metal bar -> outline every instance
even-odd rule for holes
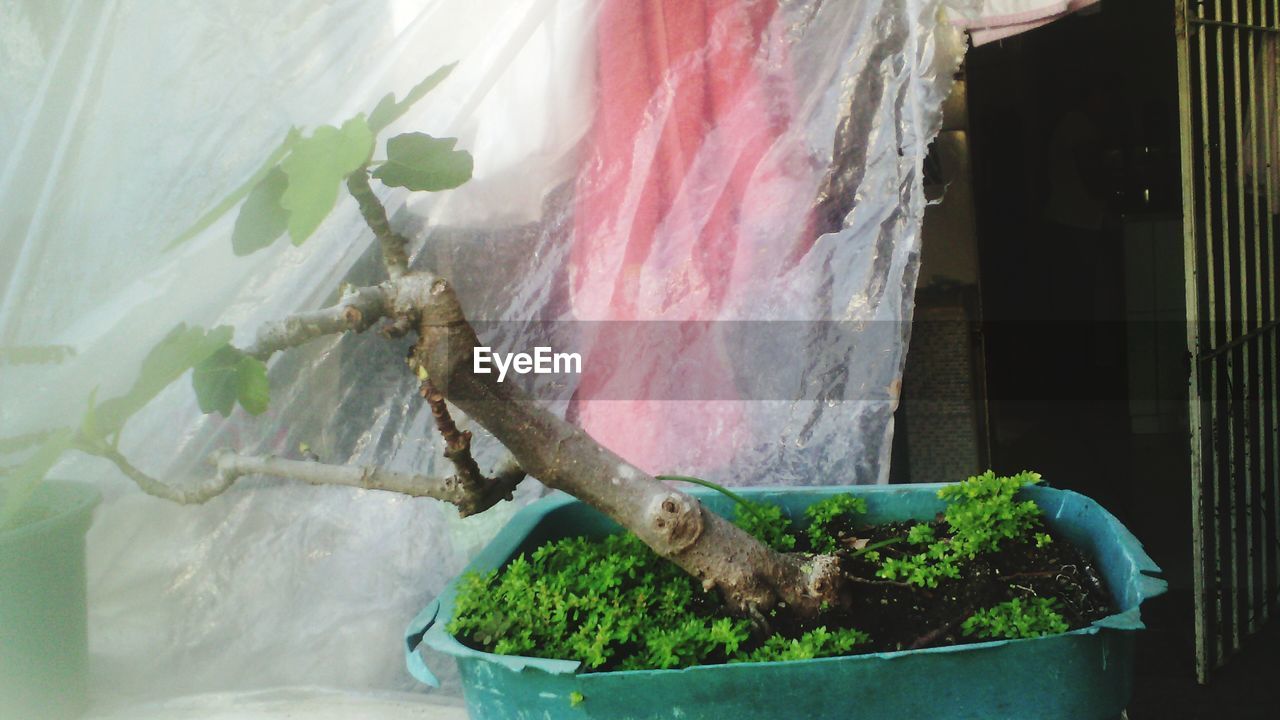
[[[1195,167],[1196,154],[1193,147],[1194,125],[1191,98],[1190,17],[1186,0],[1179,0],[1176,14],[1177,62],[1179,93],[1180,146],[1182,173],[1182,202],[1184,246],[1184,272],[1187,324],[1187,349],[1193,359],[1199,355],[1199,281],[1197,245],[1198,227],[1196,214]],[[1189,378],[1189,423],[1192,526],[1192,543],[1196,672],[1199,683],[1207,683],[1208,657],[1204,549],[1203,469],[1201,459],[1202,428],[1201,421],[1202,407],[1199,384],[1200,366],[1193,361]],[[1200,32],[1201,110],[1205,107],[1203,80],[1204,38]]]
[[[1266,498],[1264,478],[1267,461],[1267,441],[1263,432],[1264,352],[1254,353],[1256,367],[1250,367],[1251,391],[1247,408],[1252,412],[1247,431],[1248,435],[1255,440],[1255,462],[1249,476],[1251,497],[1255,498],[1254,510],[1258,516],[1250,542],[1257,560],[1257,572],[1251,562],[1251,576],[1256,577],[1256,593],[1250,596],[1250,626],[1253,633],[1267,617],[1268,605],[1266,598],[1270,582],[1269,548],[1267,543]],[[1264,321],[1261,286],[1262,276],[1261,207],[1259,169],[1264,167],[1259,156],[1261,145],[1259,135],[1264,129],[1260,122],[1260,104],[1255,38],[1259,33],[1250,31],[1247,36],[1246,55],[1247,81],[1250,125],[1249,148],[1252,171],[1250,179],[1252,245],[1254,260],[1249,286],[1254,298],[1253,320],[1259,330]],[[1254,21],[1254,0],[1246,0],[1245,23],[1252,25]],[[1262,349],[1262,338],[1247,341],[1258,350]]]
[[[1242,23],[1200,18],[1189,18],[1190,25],[1237,29],[1263,32],[1268,33],[1280,33],[1280,28]]]
[[[1280,319],[1264,322],[1260,327],[1238,336],[1232,340],[1214,348],[1201,353],[1198,360],[1202,362],[1212,360],[1219,356],[1227,353],[1252,341],[1271,335],[1280,324]]]
[[[1246,342],[1240,345],[1241,360],[1233,388],[1232,439],[1240,429],[1240,455],[1233,454],[1233,479],[1230,489],[1231,496],[1236,505],[1233,511],[1233,538],[1235,542],[1233,561],[1236,578],[1233,597],[1238,622],[1233,626],[1233,649],[1239,649],[1243,637],[1256,631],[1253,609],[1256,587],[1252,557],[1253,551],[1252,438],[1249,432],[1249,402],[1252,374],[1250,345]],[[1244,114],[1247,95],[1242,90],[1242,54],[1248,33],[1237,27],[1231,29],[1232,41],[1233,139],[1237,216],[1236,235],[1238,254],[1236,265],[1238,284],[1235,288],[1240,331],[1246,331],[1249,326],[1248,230],[1246,206]],[[1238,25],[1240,0],[1230,0],[1231,21]]]
[[[1216,87],[1219,91],[1218,114],[1218,182],[1221,192],[1219,209],[1223,243],[1221,255],[1223,287],[1221,294],[1223,312],[1222,317],[1224,337],[1230,339],[1233,335],[1232,293],[1229,286],[1232,275],[1230,253],[1230,204],[1227,157],[1227,102],[1224,96],[1226,85],[1224,45],[1227,37],[1223,26],[1217,26],[1216,31]],[[1233,489],[1235,485],[1235,443],[1232,419],[1233,410],[1230,404],[1232,371],[1229,357],[1225,374],[1226,386],[1227,414],[1224,427],[1227,447],[1224,477],[1216,477],[1218,494],[1223,494],[1225,480],[1225,503],[1228,514],[1226,528],[1229,534],[1227,563],[1222,563],[1221,552],[1218,555],[1220,577],[1224,572],[1230,572],[1230,603],[1225,596],[1220,598],[1223,622],[1230,620],[1232,649],[1239,648],[1238,613],[1238,541],[1236,530],[1238,517]],[[1219,637],[1219,651],[1216,666],[1226,654],[1225,638]],[[1215,17],[1222,18],[1221,0],[1215,0]]]
[[[1205,678],[1223,654],[1223,622],[1222,569],[1220,560],[1219,499],[1217,489],[1219,482],[1219,409],[1217,401],[1218,375],[1216,364],[1211,366],[1206,400],[1211,421],[1207,438],[1209,452],[1208,476],[1206,484],[1208,502],[1202,518],[1212,553],[1207,552],[1201,559],[1209,580],[1206,589],[1205,623],[1208,628],[1205,653],[1203,658]],[[1210,345],[1217,338],[1218,319],[1216,281],[1217,266],[1214,249],[1212,175],[1212,150],[1209,121],[1210,106],[1208,89],[1209,83],[1208,56],[1209,32],[1200,33],[1199,51],[1201,103],[1200,110],[1203,161],[1202,190],[1204,201],[1205,224],[1203,237],[1205,258],[1206,301],[1207,319],[1201,323],[1202,343],[1207,330]],[[1205,11],[1204,3],[1199,3],[1196,8],[1201,17]],[[1210,605],[1213,612],[1213,623],[1209,622]],[[1214,565],[1208,567],[1211,556]]]
[[[1265,218],[1268,251],[1267,276],[1268,318],[1277,320],[1275,216],[1280,210],[1272,205],[1280,188],[1273,187],[1277,146],[1273,142],[1280,144],[1280,137],[1275,137],[1277,119],[1273,115],[1280,93],[1280,70],[1276,64],[1280,59],[1280,35],[1269,35],[1265,39],[1272,51],[1266,54],[1266,71],[1270,73],[1269,81],[1264,82],[1265,146],[1266,195],[1267,207]],[[1269,426],[1264,429],[1264,435],[1272,444],[1271,495],[1274,542],[1280,542],[1280,433],[1277,428],[1280,417],[1280,384],[1278,380],[1280,360],[1280,338],[1273,334],[1269,337],[1270,385],[1268,394]],[[1280,588],[1280,547],[1273,546],[1274,575],[1277,587],[1268,589],[1274,610],[1280,615],[1280,607],[1275,606],[1280,600],[1276,595]],[[1280,31],[1280,0],[1272,0],[1271,27]]]

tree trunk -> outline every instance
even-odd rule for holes
[[[433,385],[452,403],[494,435],[528,473],[550,487],[567,492],[604,513],[635,534],[660,555],[668,558],[702,581],[705,589],[718,589],[731,610],[758,618],[775,606],[783,603],[801,615],[812,616],[825,606],[839,606],[848,602],[837,559],[832,556],[805,556],[775,552],[722,517],[705,509],[695,498],[667,486],[600,445],[585,432],[544,409],[516,386],[498,382],[495,375],[472,373],[472,352],[479,342],[447,281],[422,272],[399,277],[388,315],[415,318],[419,334],[410,362],[414,370],[424,369]]]

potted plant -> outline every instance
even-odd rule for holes
[[[87,703],[87,618],[84,538],[99,495],[90,485],[65,481],[40,482],[61,451],[66,438],[39,435],[13,439],[0,450],[18,451],[31,444],[43,443],[42,448],[17,467],[0,470],[0,717],[72,718],[82,713]],[[69,351],[61,347],[0,347],[0,365],[57,362]]]
[[[455,505],[463,516],[479,513],[506,499],[527,475],[578,500],[572,505],[562,498],[525,512],[477,562],[476,569],[496,568],[533,540],[544,539],[563,516],[595,533],[607,527],[625,528],[644,547],[691,578],[736,622],[767,624],[780,608],[800,627],[812,627],[830,612],[852,611],[859,588],[838,548],[814,546],[799,553],[727,518],[723,498],[684,491],[636,467],[495,374],[475,372],[473,361],[480,343],[447,279],[409,266],[406,238],[393,230],[370,180],[412,191],[443,191],[466,183],[473,169],[470,155],[455,148],[456,140],[408,132],[385,141],[386,160],[374,163],[377,136],[448,74],[446,67],[420,83],[401,101],[388,94],[368,113],[306,132],[292,131],[253,177],[174,242],[180,244],[237,204],[240,212],[230,241],[238,255],[262,250],[287,234],[296,245],[306,242],[346,188],[380,245],[384,281],[344,291],[336,304],[263,325],[251,343],[235,345],[230,328],[176,327],[147,354],[129,391],[104,400],[91,396],[79,425],[46,433],[15,477],[20,484],[35,485],[64,451],[75,450],[111,461],[146,493],[181,503],[200,503],[227,491],[244,475],[265,475],[319,484],[336,484],[438,499]],[[384,336],[414,338],[406,368],[416,376],[455,471],[446,478],[378,468],[333,466],[315,460],[249,455],[224,447],[208,457],[217,474],[209,484],[193,490],[178,489],[133,464],[116,446],[125,423],[164,388],[189,373],[201,410],[228,415],[237,404],[253,415],[265,411],[271,392],[265,363],[278,353],[325,335],[376,330]],[[665,694],[678,675],[607,673],[575,680],[572,661],[485,658],[473,667],[472,696],[483,692],[494,667],[537,670],[529,675],[547,684],[533,695],[549,694],[569,708],[601,708],[604,695]],[[1105,513],[1081,500],[1059,499],[1049,491],[1029,491],[1042,507],[1081,515],[1083,529],[1101,528],[1098,538],[1074,525],[1049,526],[1106,557],[1119,557],[1108,580],[1123,593],[1116,627],[1136,627],[1137,602],[1155,589],[1122,568],[1149,569],[1149,563],[1128,540],[1107,546],[1103,536],[1128,538]],[[794,685],[807,692],[817,686],[800,679],[809,666],[788,661],[734,666],[732,676],[748,678],[680,692],[723,694],[750,684]],[[864,489],[869,515],[924,520],[939,507],[916,490]],[[485,473],[471,455],[471,434],[459,430],[451,416],[455,408],[465,413],[504,446],[509,455]],[[1109,639],[1101,650],[1082,647],[1085,632],[1049,642],[1077,653],[1078,661],[1115,658],[1114,674],[1126,671],[1120,638]],[[959,653],[919,651],[884,665],[897,669],[948,667],[969,662]],[[776,500],[792,516],[831,491],[812,490],[791,494],[751,493],[751,497]],[[1046,644],[1012,644],[997,667],[1010,670],[1040,655]],[[453,597],[447,594],[418,623],[433,642],[447,644],[437,632]],[[919,677],[907,671],[888,681],[878,675],[860,693],[900,692]],[[478,712],[498,717],[523,711],[480,704]],[[1099,671],[1080,671],[1071,679],[1092,683]],[[697,678],[721,678],[724,666]],[[467,659],[480,651],[452,649]],[[842,660],[811,660],[824,668]]]
[[[1079,494],[1039,487],[1033,473],[1000,479],[989,473],[961,484],[747,489],[741,497],[699,493],[701,501],[776,545],[838,546],[863,601],[852,614],[837,611],[800,628],[754,628],[714,609],[714,601],[689,588],[673,607],[651,586],[661,567],[640,562],[615,524],[581,503],[560,495],[526,508],[408,628],[406,659],[412,674],[428,684],[436,683],[419,652],[420,643],[456,658],[472,718],[544,717],[643,718],[711,717],[906,718],[1113,718],[1128,702],[1135,630],[1141,629],[1139,605],[1166,587],[1138,542],[1106,511]],[[1042,555],[1047,566],[1003,554]],[[758,508],[774,509],[762,523]]]

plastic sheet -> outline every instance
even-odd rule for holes
[[[6,367],[0,377],[0,437],[79,421],[92,390],[107,398],[129,386],[143,354],[176,323],[231,324],[245,343],[265,321],[332,302],[339,284],[377,281],[380,265],[353,203],[344,201],[302,248],[282,242],[246,258],[231,254],[229,215],[174,251],[163,250],[178,232],[255,170],[288,129],[343,121],[449,62],[460,62],[446,81],[391,129],[454,137],[476,157],[475,179],[458,191],[437,195],[380,191],[397,226],[414,240],[415,262],[451,277],[484,338],[501,349],[566,342],[584,353],[585,375],[531,386],[539,396],[648,469],[701,474],[733,484],[883,483],[919,254],[921,166],[962,48],[960,33],[938,17],[944,2],[723,1],[692,3],[561,0],[347,0],[122,2],[0,2],[0,130],[0,221],[3,225],[0,343],[70,345],[76,355],[61,365]],[[253,478],[203,507],[178,507],[141,495],[112,465],[75,456],[55,471],[98,483],[106,496],[89,537],[92,668],[99,707],[178,695],[306,684],[353,690],[411,690],[398,653],[403,624],[539,489],[525,482],[513,503],[464,522],[436,502]],[[172,484],[195,485],[210,479],[202,458],[217,447],[295,455],[301,442],[326,461],[440,472],[440,446],[401,359],[409,342],[352,337],[315,341],[272,362],[272,407],[264,416],[202,416],[187,382],[175,383],[127,427],[120,447],[135,463]],[[481,466],[499,450],[475,427]],[[700,12],[665,25],[680,5]]]

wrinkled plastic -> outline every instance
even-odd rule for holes
[[[263,322],[332,302],[340,284],[377,282],[381,272],[371,237],[347,199],[301,248],[282,241],[248,258],[231,254],[232,213],[173,251],[163,250],[178,233],[252,173],[292,126],[311,128],[369,111],[387,91],[402,94],[437,67],[459,61],[450,77],[390,129],[456,137],[476,158],[474,181],[451,193],[411,195],[378,187],[396,226],[411,237],[416,262],[451,277],[469,314],[499,347],[529,346],[550,332],[575,336],[591,369],[567,385],[542,388],[539,396],[648,469],[700,474],[732,484],[883,483],[918,262],[923,160],[962,49],[959,31],[938,19],[942,2],[710,2],[699,24],[663,27],[625,13],[642,4],[580,0],[413,0],[93,2],[0,2],[0,146],[0,216],[5,279],[0,302],[0,344],[67,344],[77,354],[59,366],[6,366],[0,374],[0,437],[80,422],[91,391],[108,398],[128,388],[145,352],[178,322],[235,326],[235,342],[248,342]],[[89,536],[92,670],[99,703],[301,684],[351,689],[410,689],[397,652],[401,628],[540,487],[525,482],[512,503],[465,521],[435,501],[248,478],[202,507],[179,507],[144,496],[110,463],[73,455],[55,472],[94,481],[106,496]],[[324,461],[447,473],[429,417],[402,362],[408,342],[361,336],[317,340],[271,362],[272,408],[261,417],[202,415],[185,380],[170,387],[125,429],[120,448],[137,466],[173,485],[195,486],[212,480],[203,458],[216,447],[297,456],[303,442]],[[764,334],[725,344],[713,331],[695,332],[663,353],[629,358],[623,324],[723,320],[815,322],[783,358]],[[627,56],[609,49],[635,34],[651,38],[644,92],[626,91]],[[804,390],[744,393],[741,384],[780,367]],[[617,137],[595,123],[604,99],[632,123]],[[644,384],[620,392],[613,371],[641,365]],[[673,400],[672,387],[695,377],[707,383],[703,396]],[[484,468],[500,451],[479,428],[472,428]],[[716,88],[700,115],[686,112],[700,82]],[[583,333],[579,321],[609,322],[603,335]]]
[[[1020,492],[1041,507],[1046,525],[1093,557],[1118,611],[1083,628],[1060,635],[811,660],[698,666],[685,669],[580,673],[579,662],[492,654],[464,646],[444,629],[452,617],[457,586],[453,582],[417,616],[406,632],[406,663],[413,674],[428,685],[437,683],[418,646],[454,657],[459,666],[472,720],[521,720],[525,718],[575,718],[585,711],[592,718],[828,718],[1039,718],[1045,720],[1104,720],[1121,714],[1131,694],[1135,631],[1142,630],[1141,603],[1166,591],[1159,569],[1120,521],[1087,497],[1068,491],[1034,486]],[[511,557],[557,538],[617,532],[617,525],[598,512],[561,493],[523,509],[467,569],[482,573],[503,566]],[[749,499],[781,505],[789,518],[800,520],[809,503],[848,490],[867,500],[867,523],[931,519],[946,506],[936,495],[940,483],[904,486],[798,488],[782,489],[754,488],[742,491]],[[695,492],[714,512],[732,514],[732,501],[701,489]]]

